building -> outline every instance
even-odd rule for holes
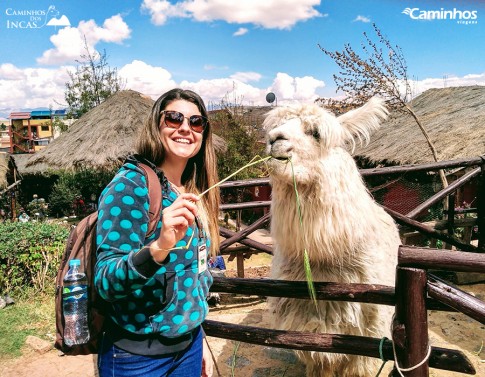
[[[9,117],[9,120],[6,120],[8,141],[8,147],[7,151],[13,154],[24,153],[34,153],[42,149],[50,143],[57,135],[53,126],[53,121],[57,118],[68,126],[72,121],[66,119],[66,110],[37,110],[29,112],[12,112]]]
[[[10,119],[0,118],[0,152],[8,152],[10,149],[10,140],[9,133]]]
[[[33,131],[30,124],[30,112],[12,112],[9,117],[10,119],[10,130],[9,134],[10,138],[10,153],[34,153],[33,142]]]

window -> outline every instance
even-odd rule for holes
[[[49,126],[45,125],[42,125],[41,128],[42,131],[49,131]]]
[[[45,146],[49,144],[49,139],[40,139],[35,141],[34,140],[35,145],[41,146]]]

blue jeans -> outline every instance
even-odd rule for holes
[[[202,351],[203,331],[199,331],[197,335],[187,349],[176,353],[158,356],[143,356],[130,353],[112,345],[104,352],[98,356],[98,365],[99,377],[137,377],[141,376],[146,377],[200,377],[202,372]]]

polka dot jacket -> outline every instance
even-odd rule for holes
[[[158,238],[163,225],[161,218],[153,235],[147,238],[149,199],[145,175],[134,163],[128,162],[123,165],[114,178],[103,191],[99,200],[97,234],[97,261],[95,269],[95,285],[101,297],[112,304],[110,316],[115,323],[131,333],[140,334],[159,334],[165,337],[174,338],[190,332],[202,323],[208,312],[208,305],[206,299],[213,278],[208,270],[198,273],[198,247],[205,242],[208,253],[210,242],[196,222],[188,229],[184,238],[177,243],[164,262],[160,264],[156,263],[151,256],[148,249],[143,247]],[[169,182],[162,176],[163,209],[172,204],[177,197]]]

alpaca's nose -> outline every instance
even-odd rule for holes
[[[287,138],[281,134],[277,134],[272,136],[271,136],[269,140],[269,144],[272,146],[275,142],[280,141],[286,141],[289,139]]]

